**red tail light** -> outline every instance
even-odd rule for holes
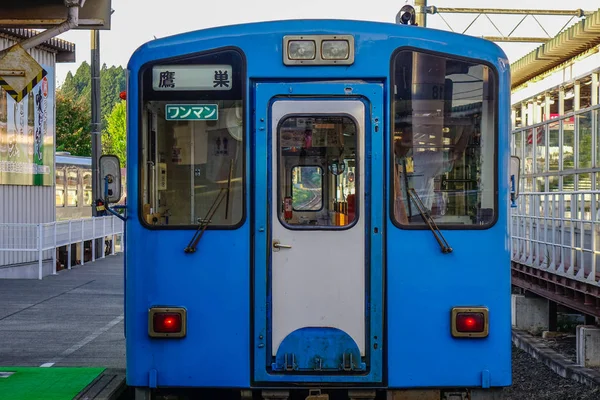
[[[489,327],[488,314],[488,309],[483,307],[454,307],[451,312],[451,326],[452,336],[457,337],[484,337],[488,336]]]
[[[484,329],[484,318],[482,313],[458,313],[456,317],[456,327],[459,332],[482,332]]]
[[[186,334],[186,310],[183,308],[178,308],[172,307],[166,308],[163,307],[159,308],[151,308],[149,311],[149,336],[154,337],[184,337]]]
[[[153,319],[153,323],[154,331],[160,333],[174,333],[181,332],[181,315],[178,313],[156,313]]]

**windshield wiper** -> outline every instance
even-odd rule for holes
[[[185,253],[192,253],[196,251],[197,245],[206,229],[210,223],[212,218],[222,202],[226,197],[225,215],[225,219],[228,219],[229,201],[233,169],[233,160],[231,160],[228,181],[226,188],[221,188],[215,199],[211,205],[204,219],[201,219],[197,229],[192,238],[184,250]]]
[[[441,248],[442,253],[451,253],[453,250],[448,243],[435,223],[435,222],[431,216],[428,212],[425,206],[420,198],[416,192],[414,188],[410,188],[408,192],[415,202],[420,214],[424,221],[429,227]]]

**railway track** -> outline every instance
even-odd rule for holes
[[[296,208],[307,211],[313,210],[317,210],[320,208],[319,205],[321,203],[322,197],[314,193],[321,190],[321,188],[316,186],[311,182],[307,181],[305,185],[303,182],[303,189],[311,192],[312,198],[301,204]]]

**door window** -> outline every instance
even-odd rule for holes
[[[278,158],[278,192],[281,208],[279,217],[281,222],[288,227],[347,227],[357,219],[357,207],[356,190],[358,186],[357,155],[357,127],[355,121],[347,116],[290,116],[283,119],[278,128],[279,151]]]

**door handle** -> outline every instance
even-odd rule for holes
[[[281,244],[278,240],[274,240],[276,241],[273,241],[273,247],[278,250],[274,250],[277,251],[282,248],[287,249],[289,249],[293,247],[290,245]]]

